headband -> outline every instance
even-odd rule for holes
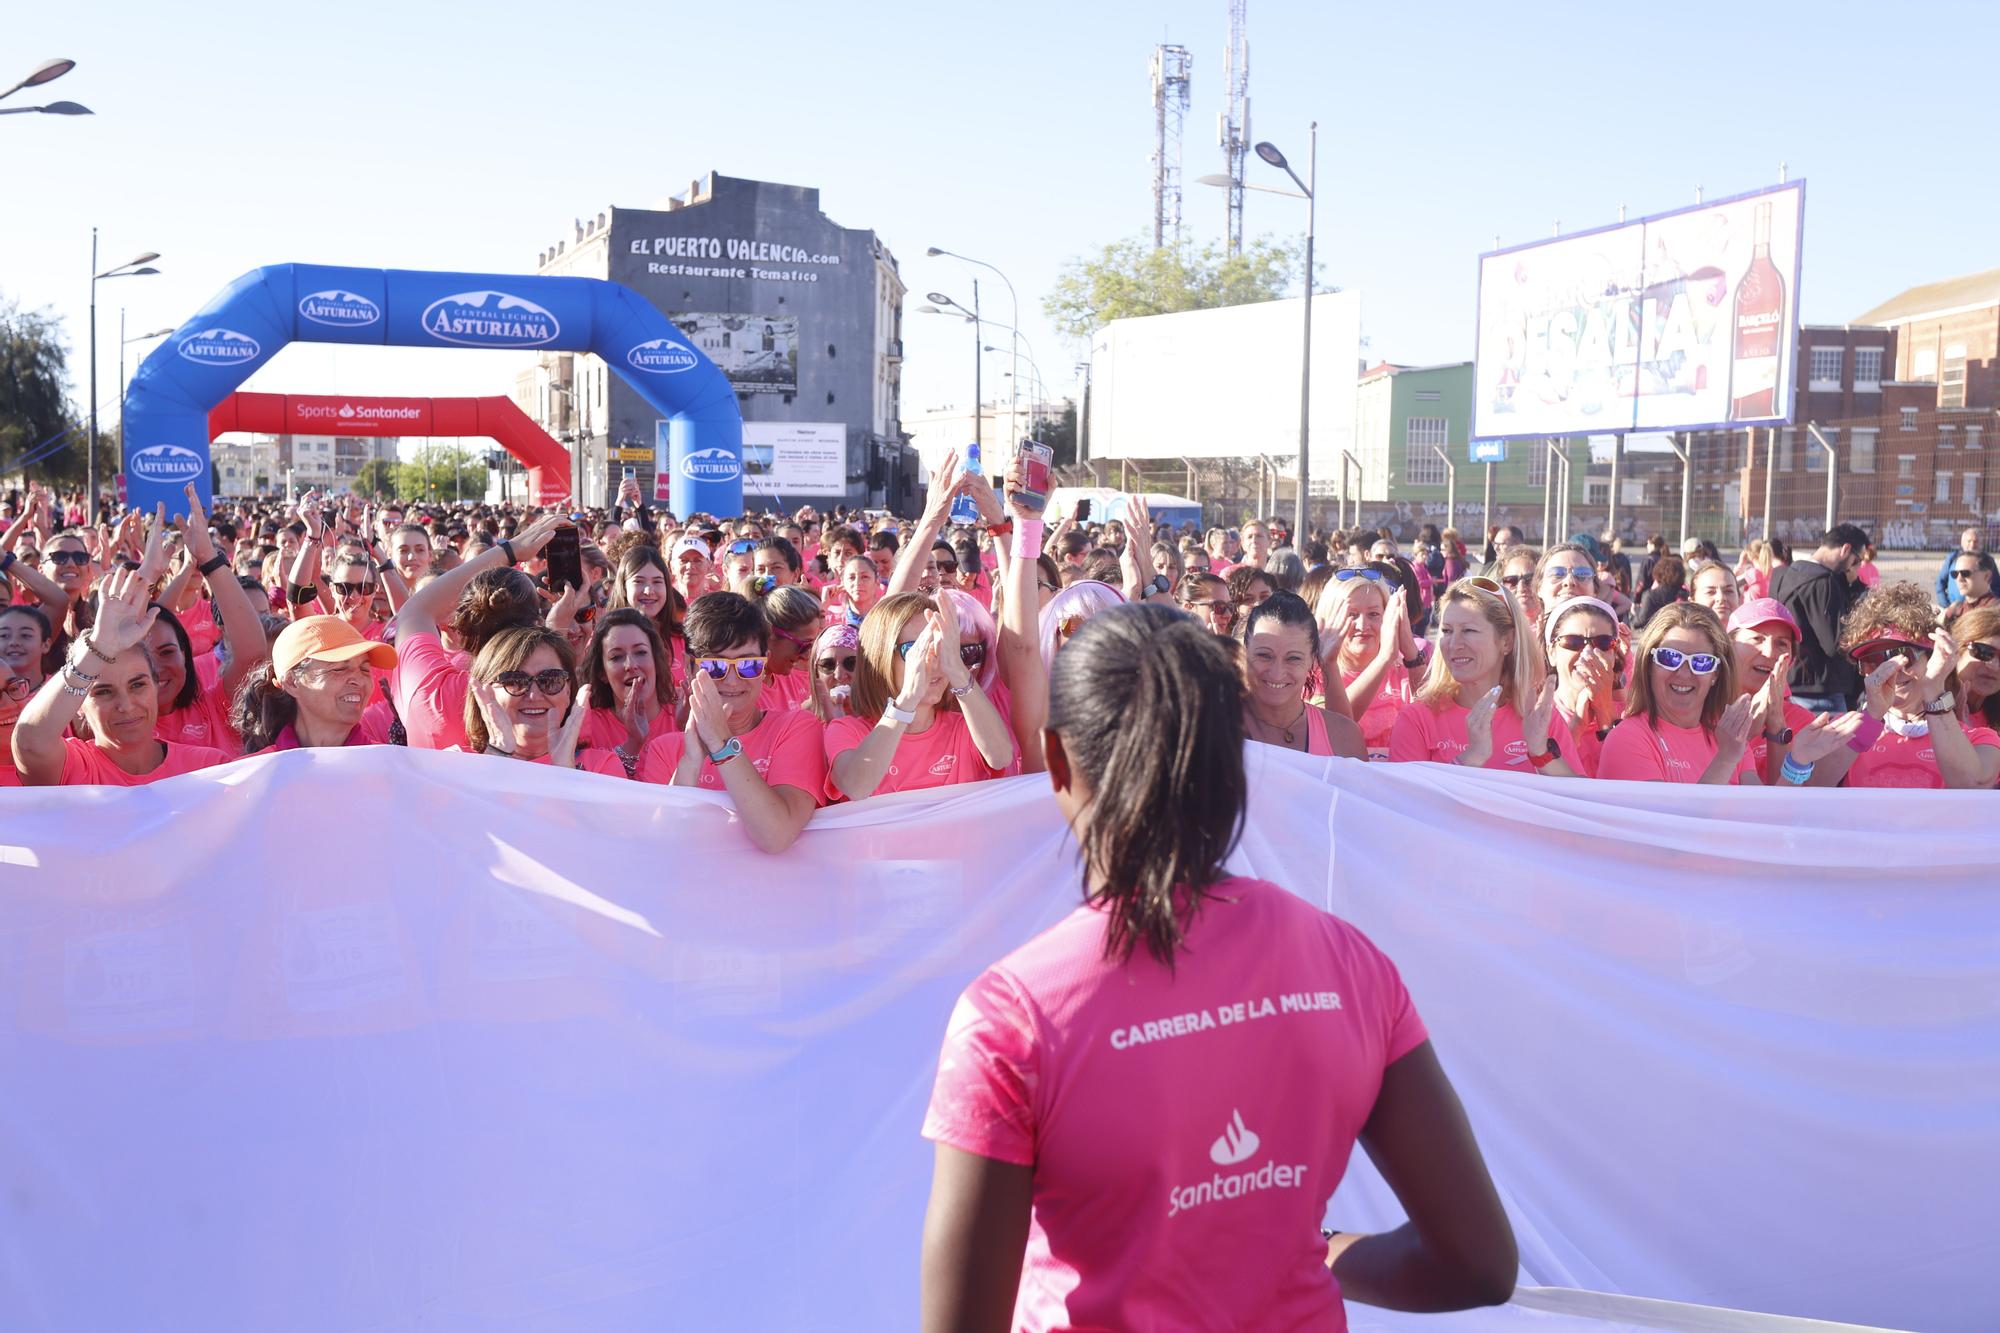
[[[824,629],[815,639],[812,651],[815,658],[823,651],[830,648],[858,650],[858,632],[854,626],[842,624]]]
[[[1577,596],[1566,599],[1544,613],[1542,624],[1545,643],[1552,643],[1557,626],[1569,611],[1580,608],[1595,610],[1602,613],[1613,622],[1614,626],[1619,623],[1619,616],[1610,605],[1599,599],[1589,596]]]

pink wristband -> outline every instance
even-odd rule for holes
[[[1045,531],[1044,520],[1037,518],[1033,519],[1023,518],[1016,521],[1015,546],[1017,557],[1032,562],[1041,554]]]
[[[1883,720],[1864,714],[1864,720],[1860,728],[1847,744],[1849,749],[1858,755],[1867,753],[1880,737],[1885,729]]]

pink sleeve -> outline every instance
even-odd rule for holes
[[[1605,740],[1598,763],[1597,777],[1601,779],[1661,782],[1667,780],[1658,746],[1654,743],[1643,717],[1632,717],[1619,723]]]
[[[775,787],[781,785],[795,787],[813,797],[816,805],[824,803],[827,763],[821,725],[809,712],[793,712],[785,715],[788,720],[774,743],[767,768],[763,776],[767,785]]]
[[[391,684],[412,745],[417,746],[420,738],[437,737],[454,740],[462,737],[463,721],[462,710],[469,673],[455,666],[435,634],[417,634],[398,642],[398,661]]]
[[[1395,720],[1390,735],[1388,759],[1392,762],[1414,762],[1430,759],[1428,730],[1423,713],[1427,711],[1427,706],[1420,702],[1413,702],[1402,709]]]
[[[871,727],[864,719],[848,717],[835,719],[826,724],[824,732],[826,771],[824,786],[826,801],[835,802],[845,800],[845,794],[834,781],[833,766],[839,755],[860,745],[866,738]]]
[[[672,731],[652,738],[640,753],[636,772],[637,780],[670,786],[676,768],[684,752],[686,732]]]
[[[91,754],[95,747],[91,743],[72,736],[64,737],[64,753],[59,781],[59,785],[88,785],[97,781],[90,767]]]
[[[986,1158],[1026,1166],[1034,1164],[1036,1128],[1033,1102],[1038,1072],[1034,1022],[1023,997],[1004,975],[989,969],[962,994],[951,1017],[939,1059],[938,1072],[922,1132],[925,1138]]]

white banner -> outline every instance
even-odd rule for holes
[[[446,753],[293,751],[143,788],[6,791],[0,873],[0,1327],[14,1333],[155,1328],[221,1330],[894,1329],[915,1326],[920,1226],[933,1150],[918,1136],[946,1014],[968,979],[1077,901],[1073,850],[1040,778],[893,796],[821,813],[786,857],[752,852],[722,798]],[[1253,747],[1255,808],[1236,862],[1357,922],[1397,961],[1469,1110],[1520,1237],[1524,1284],[1931,1331],[1987,1329],[2000,1320],[1990,1275],[2000,1264],[2000,920],[1990,793],[1768,791],[1539,781],[1438,767],[1309,760]],[[1355,1328],[1595,1328],[1653,1307],[1531,1290],[1514,1306],[1433,1321],[1350,1308]],[[1328,1217],[1348,1230],[1391,1224],[1395,1205],[1359,1155]],[[1667,1325],[1732,1327],[1677,1308]]]

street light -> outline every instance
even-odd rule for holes
[[[957,313],[975,324],[975,399],[974,408],[975,446],[983,452],[983,353],[980,349],[983,345],[982,321],[979,312],[979,284],[976,278],[972,280],[973,304],[969,310],[949,296],[938,292],[928,293],[926,299],[933,304],[922,309],[928,313]]]
[[[119,277],[155,275],[160,271],[148,265],[160,258],[159,252],[146,252],[110,269],[98,271],[98,228],[92,227],[92,261],[93,275],[90,288],[89,315],[90,354],[89,359],[89,404],[90,418],[86,472],[85,522],[90,525],[96,521],[97,500],[95,467],[98,438],[98,402],[96,364],[97,339],[95,323],[95,288],[98,281]],[[59,70],[48,78],[58,77],[64,71]],[[121,398],[123,392],[121,368]],[[120,418],[122,427],[122,401]]]
[[[75,67],[76,61],[64,58],[57,58],[44,61],[23,78],[0,94],[1,101],[22,89],[43,85],[61,77]],[[92,114],[90,109],[73,102],[59,101],[45,105],[0,109],[0,115],[38,113],[74,116]]]
[[[1011,330],[1014,340],[1013,344],[1015,388],[1010,406],[1010,427],[1015,425],[1018,415],[1019,334],[1018,328],[1019,316],[1018,298],[1010,280],[1004,272],[991,263],[934,246],[926,250],[927,257],[951,257],[966,263],[985,268],[999,276],[1009,292],[1011,307]],[[977,286],[975,278],[975,296]]]
[[[126,310],[121,306],[120,312],[119,388],[120,392],[120,413],[119,418],[122,431],[122,399],[127,387],[125,371],[124,348],[130,344],[143,342],[168,335],[176,331],[171,325],[146,333],[129,337],[125,336]],[[156,272],[156,270],[143,270],[147,272]],[[136,270],[134,276],[140,275]]]
[[[1297,492],[1294,528],[1301,535],[1309,534],[1308,511],[1310,419],[1311,340],[1316,208],[1316,158],[1317,124],[1315,120],[1310,126],[1308,180],[1302,181],[1290,166],[1284,154],[1269,141],[1258,142],[1253,149],[1261,160],[1284,171],[1303,193],[1308,205],[1305,259],[1305,289],[1302,348],[1300,436],[1296,475]],[[1359,505],[1357,495],[1356,517],[1358,521]]]
[[[1240,188],[1277,195],[1288,198],[1308,198],[1308,196],[1297,191],[1287,190],[1275,187],[1246,183],[1241,184]],[[1230,188],[1238,184],[1230,176],[1223,174],[1210,174],[1198,177],[1196,183],[1223,188]]]

